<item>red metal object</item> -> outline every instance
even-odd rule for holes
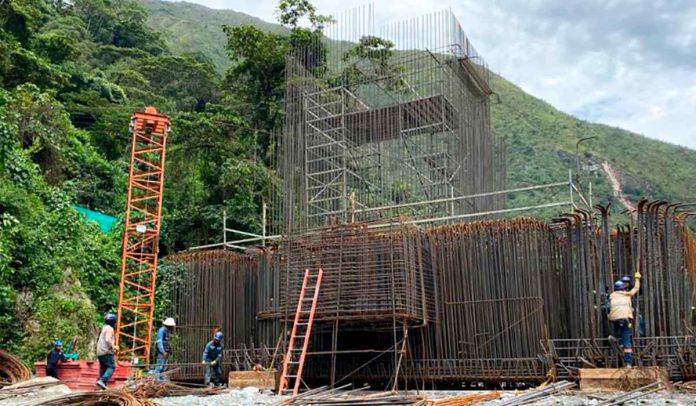
[[[311,331],[314,319],[320,287],[323,275],[323,270],[319,269],[313,286],[309,285],[314,275],[311,275],[309,269],[306,269],[300,294],[287,352],[284,360],[283,369],[280,380],[279,393],[282,394],[289,386],[288,378],[294,378],[293,397],[298,394],[309,341],[311,336]],[[300,354],[298,359],[295,354],[298,349],[295,345],[298,338],[301,343]],[[312,295],[311,299],[304,300],[308,290]],[[297,374],[292,374],[291,368],[297,366]],[[306,304],[311,301],[309,310],[306,309]]]
[[[99,363],[96,361],[69,361],[71,362],[60,363],[58,367],[58,378],[73,391],[90,391],[95,389],[95,383],[99,377]],[[127,363],[122,363],[117,366],[108,384],[109,389],[119,389],[123,387],[131,372],[131,366]],[[45,377],[45,362],[37,362],[35,365],[37,377]]]
[[[121,362],[132,362],[134,366],[149,362],[151,345],[158,253],[158,242],[160,227],[166,143],[170,122],[169,117],[158,114],[154,107],[146,107],[144,112],[133,113],[130,129],[132,137],[127,204],[123,242],[116,335],[117,359]]]

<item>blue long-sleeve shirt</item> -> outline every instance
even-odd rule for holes
[[[218,361],[222,358],[222,354],[223,346],[221,342],[215,342],[215,340],[211,340],[205,347],[202,358],[204,362],[209,362]]]
[[[157,331],[156,344],[157,354],[171,353],[171,348],[169,342],[169,331],[164,325]]]

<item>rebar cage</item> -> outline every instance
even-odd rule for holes
[[[688,213],[678,211],[678,206],[646,201],[639,204],[636,224],[611,230],[606,207],[595,213],[581,212],[565,215],[549,225],[534,219],[492,220],[424,229],[397,223],[386,229],[370,223],[331,226],[285,239],[278,249],[250,257],[217,250],[175,257],[185,266],[185,275],[175,287],[174,312],[183,326],[180,336],[186,343],[176,359],[195,361],[199,355],[195,350],[206,342],[217,325],[223,327],[230,350],[226,368],[246,368],[256,361],[268,366],[282,344],[294,314],[287,308],[297,301],[298,278],[304,268],[324,267],[326,280],[320,294],[305,378],[334,384],[342,379],[387,381],[397,375],[400,382],[438,383],[464,381],[515,382],[540,382],[551,376],[569,376],[579,366],[620,365],[620,349],[605,339],[611,333],[606,311],[608,282],[641,268],[644,282],[643,290],[636,300],[637,314],[644,319],[644,331],[635,323],[639,364],[666,366],[673,377],[692,376],[696,345],[693,338],[696,261],[696,245],[684,222]]]
[[[489,76],[487,66],[468,40],[453,13],[446,11],[374,30],[372,7],[364,7],[339,15],[320,40],[294,47],[286,59],[286,119],[284,129],[278,141],[278,173],[282,180],[275,207],[277,234],[293,234],[331,224],[386,219],[402,215],[417,218],[461,214],[503,208],[505,195],[443,202],[437,200],[504,189],[504,144],[490,131]]]

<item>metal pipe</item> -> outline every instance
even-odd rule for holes
[[[370,207],[363,209],[359,209],[354,212],[358,213],[364,213],[368,212],[390,210],[400,208],[434,204],[453,202],[470,199],[497,195],[511,193],[557,187],[570,185],[568,182],[558,182],[549,184],[524,187],[499,191],[482,193],[465,196],[461,196],[423,201],[399,204],[377,207]]]

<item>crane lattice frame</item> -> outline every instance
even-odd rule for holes
[[[168,117],[157,113],[155,107],[147,107],[144,112],[135,112],[131,118],[130,131],[132,135],[128,190],[123,240],[116,336],[117,358],[121,361],[130,361],[135,365],[149,362],[153,321],[157,265],[158,261],[158,243],[160,227],[167,133],[170,127],[170,121]]]

